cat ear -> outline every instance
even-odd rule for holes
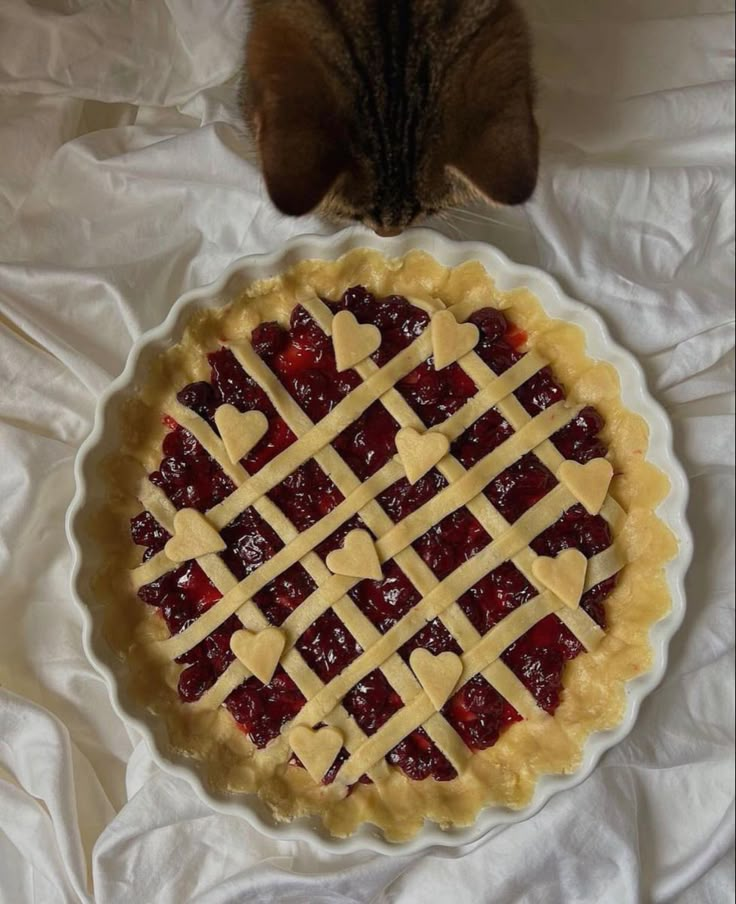
[[[343,123],[325,71],[309,46],[308,39],[277,18],[264,16],[254,24],[247,47],[247,108],[256,136],[264,176],[271,200],[283,213],[293,216],[304,215],[318,206],[348,165]]]
[[[481,127],[478,134],[467,134],[457,148],[449,165],[450,171],[492,203],[507,205],[521,204],[528,200],[533,193],[537,183],[539,159],[539,139],[538,128],[529,104],[523,104],[519,107],[496,116]]]
[[[466,57],[462,80],[449,107],[452,145],[445,159],[450,171],[489,201],[506,205],[520,204],[528,200],[536,187],[539,162],[539,134],[533,111],[534,91],[529,33],[522,12],[513,4],[500,4],[481,30]]]

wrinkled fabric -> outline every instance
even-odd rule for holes
[[[84,658],[80,619],[68,592],[70,557],[63,534],[63,516],[73,494],[73,456],[91,426],[96,397],[122,369],[133,339],[159,323],[180,293],[214,279],[238,255],[274,249],[296,233],[334,230],[316,219],[286,220],[270,207],[237,115],[235,100],[246,16],[241,0],[4,0],[0,5],[0,744],[0,904],[63,902],[354,902],[721,902],[733,899],[734,780],[733,307],[734,176],[733,7],[730,0],[568,0],[529,5],[537,47],[544,156],[539,192],[527,210],[457,211],[433,225],[451,237],[480,239],[553,274],[570,294],[597,308],[619,342],[639,356],[655,395],[672,415],[677,451],[690,477],[696,556],[688,581],[688,610],[662,686],[645,702],[635,729],[578,788],[553,799],[538,816],[464,850],[428,856],[328,855],[307,844],[270,841],[238,818],[214,814],[184,783],[155,767],[142,740],[113,714],[104,684]]]

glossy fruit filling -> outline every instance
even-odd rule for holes
[[[331,341],[302,307],[295,307],[288,327],[264,322],[251,333],[252,346],[314,423],[322,419],[361,382],[356,372],[337,373]],[[204,418],[215,431],[214,413],[225,402],[244,412],[258,409],[268,417],[268,433],[241,463],[253,475],[296,440],[262,389],[247,376],[231,351],[223,347],[210,355],[211,381],[188,385],[177,395],[180,402]],[[178,509],[189,507],[205,512],[226,498],[236,488],[187,429],[169,420],[160,467],[150,477]],[[556,616],[548,616],[511,646],[501,657],[547,712],[553,713],[561,700],[564,663],[583,652],[580,644]],[[306,702],[292,679],[280,666],[268,686],[251,676],[225,702],[231,714],[258,748],[269,744]],[[358,286],[347,291],[339,302],[327,302],[333,311],[350,309],[359,322],[378,325],[384,341],[373,359],[380,367],[408,346],[428,327],[429,315],[400,297],[377,298]],[[491,747],[504,729],[521,717],[480,674],[459,690],[445,705],[443,714],[471,750]],[[458,364],[436,372],[431,360],[414,369],[396,388],[428,427],[443,423],[478,391]],[[221,597],[196,562],[190,562],[141,589],[140,598],[158,609],[172,635],[182,630]],[[442,580],[492,542],[488,533],[467,509],[460,508],[429,530],[412,545],[437,580]],[[374,403],[332,445],[362,481],[379,471],[395,454],[395,436],[399,427],[381,403]],[[481,636],[536,593],[512,562],[505,562],[459,597],[459,606]],[[343,501],[341,492],[313,459],[269,492],[268,496],[300,532],[308,529]],[[513,523],[556,486],[554,475],[531,452],[498,476],[483,492],[508,522]],[[363,651],[332,608],[311,623],[295,646],[305,661],[323,682],[329,682]],[[384,564],[382,581],[359,581],[349,595],[380,632],[385,633],[421,600],[418,592],[394,560]],[[279,535],[251,507],[220,532],[227,545],[221,558],[240,581],[284,547]],[[241,626],[235,615],[181,659],[180,696],[186,703],[199,699],[233,661],[229,637]],[[607,523],[576,505],[531,543],[535,553],[551,556],[573,546],[592,558],[613,542]],[[381,671],[375,671],[351,688],[342,705],[367,735],[375,733],[404,703]],[[471,315],[481,334],[476,354],[498,375],[522,358],[526,335],[490,306]],[[286,570],[253,597],[269,623],[279,626],[318,588],[299,563]],[[455,778],[453,766],[421,728],[397,744],[386,758],[413,780]],[[494,408],[471,425],[452,445],[452,454],[468,469],[511,436],[514,430]],[[607,453],[599,436],[604,425],[597,411],[588,407],[551,439],[564,457],[583,463]],[[396,524],[434,497],[448,482],[434,469],[412,486],[402,479],[378,496],[377,502]],[[546,367],[514,393],[529,414],[535,415],[565,398],[563,390]],[[419,646],[434,652],[463,652],[440,619],[433,620],[399,650],[406,662]],[[144,561],[162,550],[170,535],[145,511],[131,521],[131,539],[144,549]],[[614,577],[586,593],[581,606],[602,628],[606,626],[604,602],[617,583]],[[344,524],[315,549],[322,558],[341,545],[348,531],[364,526],[357,516]],[[347,754],[344,750],[324,780],[331,781]]]

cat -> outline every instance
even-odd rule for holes
[[[255,140],[268,192],[275,206],[286,215],[299,216],[316,209],[329,218],[362,222],[381,235],[395,235],[427,216],[479,196],[494,204],[511,205],[523,203],[532,195],[538,178],[539,136],[533,110],[534,92],[530,43],[526,22],[515,0],[250,0],[251,23],[247,40],[242,96],[243,113]]]

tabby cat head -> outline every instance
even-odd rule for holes
[[[299,216],[319,207],[326,216],[361,221],[382,234],[395,234],[423,217],[478,195],[495,204],[519,204],[529,198],[536,184],[538,164],[538,134],[533,112],[533,83],[527,27],[513,0],[251,0],[252,20],[248,40],[244,86],[244,111],[255,136],[269,193],[275,205],[285,214]]]

